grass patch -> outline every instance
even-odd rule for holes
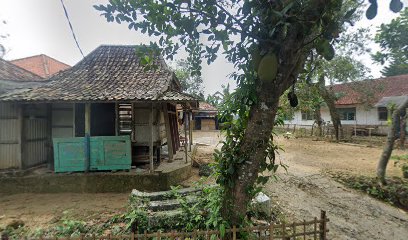
[[[329,173],[335,180],[351,188],[359,190],[368,194],[373,197],[389,203],[397,207],[408,211],[408,180],[399,177],[395,177],[387,178],[387,186],[381,186],[375,177],[361,176],[357,176],[346,173]]]

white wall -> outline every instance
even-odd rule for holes
[[[357,105],[351,105],[346,107],[347,108],[356,107],[356,120],[343,120],[341,121],[343,125],[377,125],[387,127],[387,121],[378,121],[378,112],[377,108],[373,108],[367,109],[361,105],[355,106]],[[292,124],[308,126],[312,126],[315,120],[302,120],[300,111],[296,111],[293,120],[284,120],[285,124]],[[331,121],[329,110],[326,106],[321,109],[321,113],[322,119],[326,122]]]

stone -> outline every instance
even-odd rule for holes
[[[213,167],[208,164],[203,164],[199,166],[199,176],[205,176],[207,177],[211,175],[214,171]]]
[[[271,216],[271,199],[267,195],[262,192],[259,192],[254,198],[252,201],[253,207],[256,212],[264,214],[269,217]]]

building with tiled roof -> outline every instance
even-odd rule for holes
[[[376,103],[384,97],[399,96],[403,96],[408,95],[408,74],[404,74],[406,75],[402,75],[363,81],[340,84],[338,84],[331,86],[332,90],[336,93],[339,93],[341,96],[336,102],[337,105],[346,105],[361,104],[368,100],[371,103]]]
[[[336,107],[341,118],[342,125],[345,126],[349,125],[355,128],[375,128],[377,133],[386,133],[388,126],[387,120],[389,115],[387,107],[390,103],[398,104],[403,99],[408,96],[408,74],[396,76],[341,84],[329,86],[339,98],[336,102]],[[285,121],[285,123],[291,125],[295,124],[299,126],[307,127],[311,127],[315,122],[313,114],[309,112],[296,111],[293,119]],[[326,123],[330,123],[331,119],[329,111],[324,105],[321,109],[321,116]]]
[[[180,84],[174,73],[169,69],[161,56],[154,57],[154,66],[148,69],[140,61],[139,46],[121,46],[105,45],[97,48],[74,66],[53,75],[41,85],[16,92],[0,94],[0,119],[6,119],[0,122],[0,128],[10,129],[9,134],[5,134],[5,139],[0,139],[5,144],[0,144],[0,168],[26,168],[47,162],[57,172],[112,170],[129,169],[134,165],[149,163],[149,169],[154,170],[153,158],[159,163],[162,145],[167,145],[167,157],[171,160],[180,147],[176,111],[176,105],[181,104],[187,113],[190,107],[195,107],[199,104],[196,99],[180,90]],[[22,125],[15,119],[23,119]],[[83,153],[90,150],[90,156]],[[95,153],[104,153],[101,155],[92,155]]]
[[[202,130],[206,131],[211,130],[215,130],[219,129],[218,122],[218,116],[217,118],[218,111],[216,107],[206,102],[201,101],[199,102],[199,106],[198,108],[193,110],[194,125],[194,129],[197,130]]]
[[[43,80],[41,77],[35,74],[17,66],[5,60],[0,59],[0,94],[2,94],[16,90],[29,88],[35,86],[37,86],[39,82]]]
[[[11,60],[10,62],[24,69],[42,77],[42,78],[46,79],[55,74],[59,72],[67,69],[71,67],[69,65],[55,59],[44,54],[39,54],[41,55],[37,55],[18,59]]]

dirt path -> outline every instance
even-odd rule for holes
[[[0,196],[0,229],[5,227],[10,221],[17,220],[22,220],[27,228],[34,230],[41,228],[48,228],[54,225],[62,218],[86,221],[103,222],[107,221],[114,215],[123,213],[128,200],[129,194],[118,193],[86,194],[64,193],[56,194],[18,194],[7,196]]]
[[[292,139],[286,140],[280,137],[277,141],[284,145],[285,152],[280,155],[280,159],[289,166],[288,174],[281,170],[278,174],[282,180],[267,184],[266,191],[280,206],[288,215],[290,220],[295,220],[309,219],[313,216],[320,216],[320,210],[326,210],[330,221],[328,226],[330,230],[329,239],[383,239],[404,240],[408,239],[408,214],[387,204],[374,199],[364,194],[348,188],[336,182],[324,173],[324,170],[347,171],[371,176],[381,149],[351,146],[324,142],[313,142],[306,139]],[[391,167],[388,173],[397,176],[400,172]]]

